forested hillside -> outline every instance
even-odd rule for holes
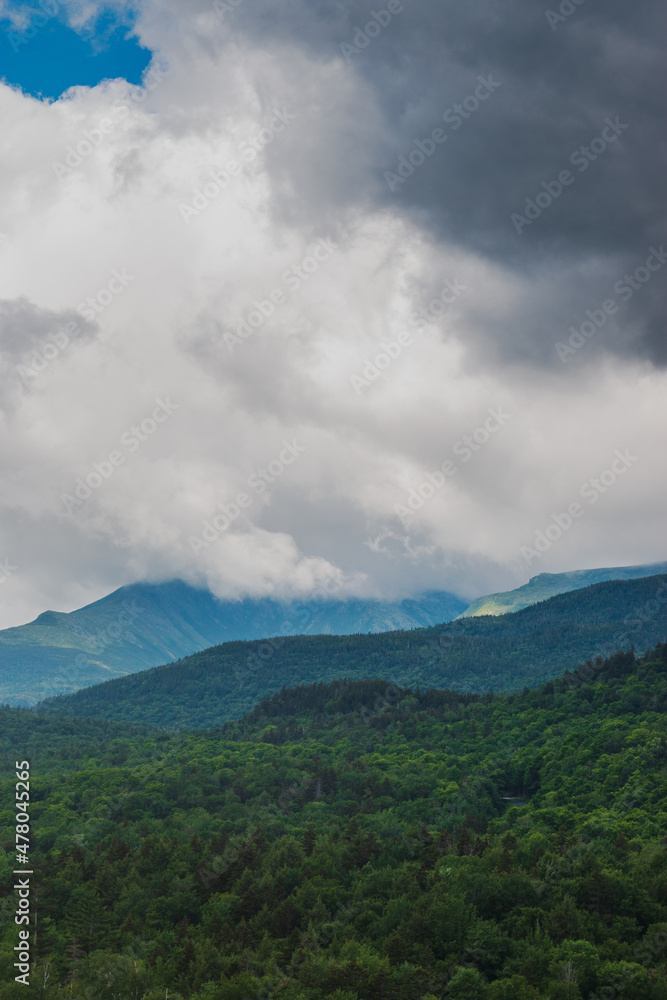
[[[33,865],[38,917],[30,988],[11,981],[16,929],[11,918],[2,924],[2,1000],[261,1000],[440,1000],[667,1000],[667,645],[638,660],[625,652],[531,691],[499,696],[407,691],[382,682],[342,682],[283,692],[222,729],[170,736],[110,728],[107,744],[86,748],[90,722],[47,718],[31,763]],[[11,893],[13,776],[5,762],[2,884]],[[20,746],[33,713],[15,709],[2,714],[7,745]]]
[[[436,628],[376,635],[293,637],[253,643],[227,643],[169,665],[82,690],[76,694],[42,703],[39,711],[148,723],[173,728],[200,728],[240,717],[265,696],[286,687],[345,678],[360,680],[382,678],[402,686],[450,688],[463,692],[510,691],[536,685],[578,666],[585,659],[634,645],[639,653],[667,639],[667,576],[659,576],[637,580],[608,582],[567,593],[507,616],[464,618]]]
[[[489,595],[475,599],[461,615],[463,617],[504,614],[518,611],[535,603],[546,600],[559,594],[587,587],[597,583],[613,580],[626,580],[649,576],[661,575],[667,572],[667,563],[663,562],[649,565],[579,570],[561,573],[542,573],[531,578],[529,582],[513,590]]]
[[[135,584],[122,588],[96,602],[70,613],[45,611],[32,623],[0,631],[0,703],[29,706],[47,697],[74,692],[84,687],[165,663],[222,642],[255,639],[273,635],[315,634],[345,634],[417,628],[450,620],[466,608],[466,602],[448,592],[434,591],[393,603],[374,600],[322,598],[309,601],[280,601],[269,599],[220,600],[213,594],[177,580],[159,584]]]
[[[90,720],[35,713],[29,710],[19,710],[9,707],[0,707],[0,759],[8,762],[19,746],[24,758],[38,760],[41,772],[59,770],[64,766],[98,767],[127,762],[133,764],[142,762],[147,752],[160,754],[165,744],[174,747],[177,743],[175,735],[149,726],[134,725],[105,720]]]

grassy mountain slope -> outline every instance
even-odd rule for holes
[[[0,922],[0,1000],[164,1000],[460,1000],[667,1000],[667,646],[639,660],[625,653],[531,691],[493,697],[395,689],[385,682],[339,682],[285,691],[259,704],[248,717],[219,729],[168,737],[158,733],[122,740],[117,733],[82,757],[89,721],[51,717],[33,761],[31,855],[33,897],[40,907],[29,988],[13,983],[17,930],[11,918]],[[19,747],[32,712],[13,709],[3,715],[8,745]],[[1,815],[5,851],[14,848],[12,800],[7,795]],[[0,853],[0,886],[9,895],[15,882],[13,855]],[[46,759],[61,726],[82,735]],[[6,759],[1,774],[13,790],[14,774]],[[110,759],[125,745],[130,755],[121,764]],[[14,899],[2,913],[13,917]]]
[[[207,591],[198,590],[180,581],[156,585],[138,584],[122,588],[95,603],[71,613],[45,612],[30,624],[0,631],[0,703],[29,705],[50,695],[67,693],[118,676],[146,669],[222,642],[287,634],[376,632],[399,628],[409,629],[451,620],[465,607],[465,602],[446,592],[434,592],[396,603],[358,600],[281,603],[271,600],[220,601]]]
[[[543,573],[534,577],[526,584],[511,591],[498,593],[479,598],[470,604],[460,617],[467,617],[491,615],[501,615],[518,611],[524,608],[562,593],[587,587],[596,583],[614,580],[627,580],[667,573],[667,562],[650,565],[600,569],[582,570],[556,574]]]
[[[270,642],[230,643],[209,649],[181,661],[41,703],[40,711],[148,723],[173,728],[197,728],[214,725],[244,715],[262,698],[282,688],[345,677],[360,680],[382,677],[401,686],[451,688],[462,692],[512,690],[541,683],[567,669],[574,669],[587,659],[634,645],[639,652],[667,639],[667,575],[630,581],[615,581],[564,594],[509,616],[461,619],[433,629],[375,635],[295,637]]]

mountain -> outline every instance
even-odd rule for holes
[[[466,608],[466,602],[448,592],[431,592],[395,603],[356,599],[282,603],[271,599],[222,601],[206,590],[196,589],[179,580],[161,584],[136,584],[122,588],[96,602],[71,613],[48,611],[29,624],[0,631],[0,704],[29,705],[52,695],[69,693],[86,686],[162,664],[222,642],[295,634],[345,634],[417,628],[451,620]]]
[[[581,570],[557,574],[542,573],[530,579],[528,583],[512,591],[497,593],[476,599],[459,617],[469,617],[512,613],[539,602],[560,594],[587,587],[594,584],[614,580],[628,580],[667,573],[667,562],[628,567]]]
[[[566,593],[513,614],[459,619],[436,628],[353,636],[298,636],[259,642],[230,642],[196,654],[186,659],[41,703],[39,711],[187,729],[217,725],[245,714],[265,697],[286,687],[341,679],[366,680],[379,678],[406,687],[453,689],[462,692],[514,691],[542,683],[593,657],[607,655],[632,645],[640,652],[667,640],[667,575],[628,581],[613,581]]]

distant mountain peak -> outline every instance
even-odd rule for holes
[[[488,615],[496,616],[516,612],[531,605],[558,595],[590,586],[596,583],[644,578],[667,572],[667,561],[655,564],[593,569],[575,570],[562,573],[541,573],[530,578],[529,582],[511,591],[497,593],[476,599],[458,618],[464,618]]]
[[[42,613],[30,624],[44,626],[59,625],[63,619],[65,619],[69,616],[65,613],[48,610]]]
[[[303,634],[270,641],[227,642],[166,665],[80,690],[72,695],[41,703],[37,711],[160,725],[170,729],[215,727],[230,719],[242,717],[267,696],[304,685],[324,685],[335,681],[372,682],[383,693],[373,700],[374,705],[365,722],[386,732],[382,706],[394,705],[391,685],[420,691],[445,690],[460,692],[461,696],[534,687],[597,658],[633,648],[640,653],[667,640],[667,604],[657,599],[667,586],[667,575],[628,580],[606,581],[558,595],[513,614],[468,618],[419,630],[348,636]],[[300,692],[291,695],[298,702]]]
[[[465,601],[450,593],[433,591],[397,602],[361,599],[317,601],[281,601],[271,598],[223,600],[206,590],[177,579],[161,583],[136,583],[120,588],[101,599],[69,614],[47,610],[31,623],[0,632],[0,703],[31,705],[49,695],[70,693],[88,685],[176,660],[223,642],[303,634],[351,634],[421,628],[450,621],[467,607]]]

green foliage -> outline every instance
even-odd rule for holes
[[[173,736],[146,725],[135,725],[104,720],[90,720],[52,716],[22,709],[0,707],[0,759],[10,760],[17,746],[21,746],[21,755],[30,759],[39,756],[41,772],[61,770],[66,763],[81,768],[106,766],[135,765],[149,758],[161,757],[167,744],[174,746]],[[142,750],[136,751],[139,743]]]
[[[447,994],[454,1000],[485,1000],[486,992],[484,981],[481,975],[476,969],[466,968],[456,969],[449,982]]]
[[[114,719],[178,729],[204,728],[243,716],[268,694],[318,681],[383,679],[403,687],[453,689],[462,692],[519,691],[525,686],[534,687],[591,658],[633,646],[640,652],[667,639],[667,602],[655,598],[667,584],[667,575],[636,580],[607,582],[561,595],[508,616],[464,618],[435,628],[372,635],[296,636],[257,642],[231,642],[203,651],[178,662],[81,690],[75,694],[40,703],[43,712]],[[629,709],[636,694],[627,692]]]
[[[536,988],[530,985],[528,981],[522,976],[515,975],[508,979],[503,979],[497,980],[489,985],[486,994],[486,1000],[539,1000],[540,994]]]
[[[12,710],[2,716],[7,747],[23,747],[31,719],[40,725],[31,758],[32,879],[39,916],[30,988],[11,981],[16,928],[10,919],[0,925],[0,1000],[427,1000],[617,1000],[666,1000],[667,959],[667,645],[637,660],[631,652],[618,654],[533,690],[498,696],[395,689],[380,681],[339,681],[282,691],[223,728],[175,734],[109,728],[95,738],[89,721]],[[11,860],[13,774],[7,771],[2,798],[3,848]],[[12,891],[11,867],[0,868],[4,891]]]

